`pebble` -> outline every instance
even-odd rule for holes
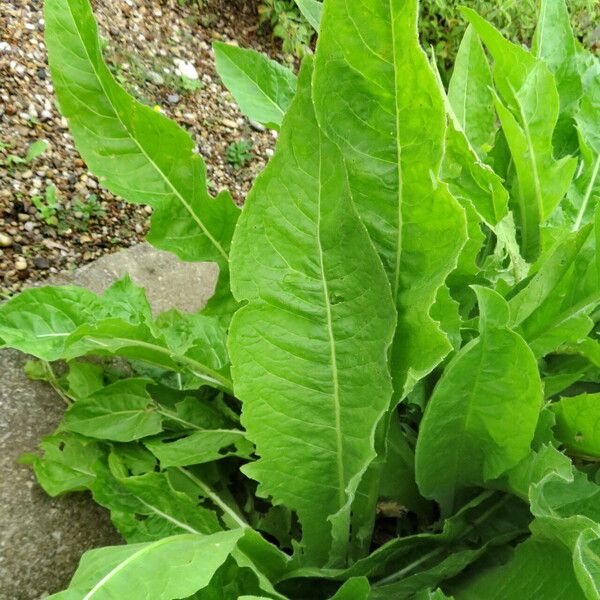
[[[198,72],[192,63],[178,58],[172,59],[176,67],[175,71],[177,75],[182,77],[186,77],[193,80],[198,80],[199,78]]]
[[[10,247],[13,243],[13,239],[9,235],[2,233],[0,233],[0,247]]]
[[[22,257],[17,257],[14,264],[16,270],[19,271],[24,271],[28,269],[28,264],[26,260]]]
[[[171,104],[175,104],[179,103],[180,99],[180,96],[177,94],[171,94],[167,96],[167,101]]]
[[[31,232],[36,228],[36,224],[32,221],[27,221],[24,225],[23,227],[26,231]]]
[[[44,257],[40,256],[37,256],[33,258],[33,264],[34,264],[36,268],[43,269],[47,269],[51,266],[50,265],[49,261]]]
[[[238,127],[238,123],[230,119],[225,118],[221,120],[221,122],[224,126],[229,128],[232,129],[237,129]]]
[[[146,76],[148,80],[149,81],[155,85],[160,86],[164,85],[164,78],[160,74],[155,71],[148,71],[146,75]]]
[[[249,119],[249,123],[252,128],[253,129],[260,132],[264,132],[266,131],[266,127],[260,123],[252,119]]]

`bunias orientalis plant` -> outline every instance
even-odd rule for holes
[[[47,40],[57,97],[85,161],[111,191],[154,207],[150,242],[187,260],[216,261],[221,271],[216,293],[204,311],[191,315],[170,311],[154,317],[142,290],[125,277],[100,296],[72,286],[30,289],[0,307],[0,335],[5,345],[36,355],[42,362],[29,365],[30,375],[50,381],[69,405],[58,432],[42,441],[43,456],[27,456],[42,486],[52,495],[86,489],[107,509],[127,544],[86,553],[68,589],[54,599],[284,598],[586,599],[599,598],[600,488],[598,484],[600,348],[596,334],[600,291],[597,245],[600,156],[600,65],[574,41],[564,3],[544,0],[531,52],[512,44],[472,11],[463,12],[469,23],[447,92],[417,39],[417,1],[325,0],[316,55],[305,59],[298,76],[254,52],[216,44],[217,68],[245,114],[281,131],[275,155],[255,183],[241,214],[225,191],[214,199],[207,191],[204,164],[186,133],[156,112],[134,101],[118,86],[104,65],[88,0],[46,0]],[[114,355],[129,360],[122,372],[107,360]],[[67,361],[64,376],[50,363]]]

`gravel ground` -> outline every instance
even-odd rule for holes
[[[140,242],[148,227],[151,208],[130,205],[101,188],[75,149],[66,124],[56,109],[43,39],[44,25],[41,0],[0,0],[0,190],[0,298],[10,296],[30,282],[40,280],[52,274],[71,270],[104,254]],[[218,39],[257,49],[283,61],[269,35],[259,31],[255,0],[207,0],[200,11],[194,1],[180,7],[177,0],[97,0],[93,2],[102,35],[106,40],[105,55],[117,79],[139,100],[162,110],[191,133],[207,163],[210,188],[215,192],[227,187],[241,204],[254,177],[271,155],[275,140],[272,133],[244,118],[219,80],[213,66],[211,42]],[[251,144],[252,158],[245,167],[233,167],[227,160],[228,145],[247,139]],[[42,139],[49,144],[44,154],[23,163],[31,144]],[[56,210],[44,215],[34,201],[53,197],[55,187]],[[183,80],[176,72],[181,60],[191,75],[197,74],[198,80]]]

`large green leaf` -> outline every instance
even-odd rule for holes
[[[562,344],[575,343],[586,337],[594,325],[589,315],[600,304],[600,281],[596,260],[594,235],[590,224],[573,233],[565,234],[545,256],[536,274],[524,288],[510,300],[512,324],[527,341],[536,356],[541,357],[559,348]],[[596,225],[597,232],[600,221]]]
[[[84,361],[71,361],[69,364],[69,371],[66,376],[66,380],[68,384],[68,390],[71,395],[76,398],[84,398],[104,387],[104,370],[102,366],[95,363]]]
[[[600,457],[600,431],[598,427],[600,423],[600,394],[596,393],[563,398],[558,402],[550,405],[556,416],[556,436],[570,451],[590,457]]]
[[[448,99],[467,138],[480,157],[484,157],[491,148],[495,132],[494,103],[492,91],[492,73],[480,40],[471,24],[465,32],[458,51],[448,90]]]
[[[223,82],[235,99],[239,106],[241,111],[251,119],[275,129],[279,129],[284,116],[292,101],[296,88],[296,77],[292,71],[273,60],[254,50],[241,48],[220,42],[213,42],[217,71]]]
[[[188,597],[207,586],[217,570],[231,554],[243,533],[241,530],[215,533],[209,536],[186,534],[164,538],[151,543],[133,544],[92,550],[85,553],[67,591],[50,596],[54,600],[70,600],[85,598],[89,600],[109,600],[117,598],[132,600],[169,600]]]
[[[223,266],[227,264],[230,242],[239,211],[227,192],[214,199],[209,195],[206,185],[206,170],[202,157],[193,153],[194,145],[190,136],[175,123],[129,96],[116,82],[103,61],[96,26],[88,0],[47,0],[45,4],[46,41],[54,86],[63,115],[67,118],[79,151],[90,168],[108,189],[132,202],[147,204],[155,209],[149,241],[160,248],[174,252],[184,260],[212,260]]]
[[[542,0],[540,4],[540,11],[537,25],[532,45],[532,52],[540,59],[544,61],[554,75],[556,80],[560,103],[559,118],[554,136],[554,141],[557,148],[562,153],[575,150],[576,146],[576,138],[573,123],[573,117],[577,109],[579,100],[582,94],[582,84],[577,66],[577,47],[566,5],[564,0]]]
[[[95,501],[110,510],[112,522],[126,541],[132,543],[152,541],[171,535],[183,533],[195,533],[208,534],[222,529],[216,511],[199,501],[198,494],[195,498],[174,488],[168,475],[164,473],[151,472],[131,477],[123,459],[114,452],[109,456],[109,466],[97,465],[96,478],[90,487]]]
[[[558,544],[542,540],[531,539],[518,546],[515,553],[507,563],[498,567],[477,572],[458,587],[451,591],[456,600],[520,600],[538,598],[548,600],[587,600],[578,584],[569,551]]]
[[[542,401],[542,390],[536,360],[528,346],[519,335],[508,329],[509,311],[507,302],[490,289],[477,288],[480,311],[480,336],[465,346],[446,368],[429,401],[420,427],[416,450],[416,475],[420,490],[425,496],[438,500],[446,512],[451,511],[460,488],[482,484],[487,480],[498,477],[527,456],[534,434]]]
[[[484,103],[483,108],[471,99],[473,95],[480,97],[491,81],[491,74],[487,60],[482,64],[474,57],[472,66],[470,56],[484,52],[470,25],[462,44],[473,45],[473,39],[477,42],[476,46],[468,51],[467,57],[462,59],[466,64],[457,65],[460,69],[455,71],[451,82],[457,80],[453,95],[446,97],[441,79],[436,69],[437,78],[441,93],[444,97],[448,120],[445,139],[445,148],[441,171],[441,179],[448,183],[451,193],[460,200],[466,212],[468,227],[468,241],[463,249],[457,271],[464,271],[464,254],[473,254],[473,271],[478,273],[479,269],[475,262],[482,244],[482,236],[480,228],[480,219],[493,228],[507,215],[509,196],[500,176],[479,158],[484,154],[483,148],[476,148],[471,140],[472,136],[481,143],[482,131],[489,128],[482,113],[487,113],[488,108]],[[466,130],[466,125],[477,131],[469,135]],[[493,127],[487,137],[493,137]]]
[[[211,385],[232,393],[232,385],[227,373],[228,367],[222,355],[216,364],[213,359],[218,358],[214,352],[218,348],[209,346],[209,342],[215,340],[210,336],[193,338],[181,346],[178,335],[171,339],[162,329],[154,330],[144,325],[133,325],[118,319],[105,319],[98,322],[80,326],[66,339],[63,357],[68,359],[89,354],[116,355],[149,363],[178,373],[185,372],[193,376],[193,388],[204,384]]]
[[[206,463],[232,456],[239,456],[249,459],[253,451],[253,445],[247,440],[243,431],[236,430],[217,429],[213,430],[209,429],[195,432],[190,435],[173,440],[166,436],[145,442],[146,447],[158,458],[163,467],[182,466]]]
[[[579,124],[578,135],[578,141],[581,158],[579,167],[568,193],[568,198],[573,208],[573,221],[572,230],[576,231],[583,225],[592,221],[600,198],[600,142],[595,148],[586,140],[593,139],[589,127],[582,116],[584,112],[580,112],[577,118]]]
[[[390,403],[391,385],[387,367],[387,355],[396,316],[385,274],[350,200],[344,166],[338,150],[317,127],[311,100],[311,63],[308,59],[301,72],[298,94],[285,120],[275,155],[252,189],[234,237],[231,262],[233,291],[237,299],[249,303],[237,312],[231,324],[229,342],[235,391],[243,403],[242,421],[260,459],[242,469],[246,474],[260,482],[259,494],[297,510],[302,527],[306,562],[344,564],[349,544],[350,505],[361,477],[374,456],[374,430]],[[369,510],[374,513],[374,497]]]
[[[45,452],[43,457],[32,454],[28,454],[21,457],[20,462],[32,465],[38,482],[49,495],[54,496],[68,492],[79,491],[89,488],[96,481],[96,465],[105,454],[94,440],[90,440],[78,435],[66,432],[58,432],[53,435],[45,437],[40,444],[40,448]]]
[[[296,3],[302,14],[310,24],[317,33],[320,28],[320,22],[322,17],[323,3],[317,0],[295,0]]]
[[[314,103],[318,119],[326,134],[339,145],[347,163],[353,200],[386,269],[399,316],[391,363],[395,392],[399,397],[436,366],[451,349],[451,344],[430,313],[439,289],[456,264],[458,255],[466,240],[466,222],[463,210],[438,178],[443,151],[446,121],[444,103],[436,79],[418,42],[416,0],[405,0],[348,2],[344,0],[331,0],[325,4],[316,58]]]
[[[600,133],[598,125],[598,116],[600,109],[600,60],[596,57],[581,53],[579,57],[579,63],[583,88],[583,95],[578,111],[575,116],[579,136],[579,147],[582,158],[577,174],[569,195],[578,212],[572,229],[576,229],[589,220],[594,213],[600,197]]]
[[[547,220],[566,193],[576,168],[576,159],[566,157],[559,160],[555,160],[552,139],[559,112],[559,98],[554,77],[546,65],[523,48],[506,40],[496,29],[470,9],[463,9],[465,14],[483,40],[494,60],[493,70],[494,80],[499,93],[494,101],[512,157],[516,174],[513,189],[515,210],[521,235],[521,245],[525,259],[534,260],[540,252],[540,224]],[[540,96],[544,98],[544,102],[539,101]]]
[[[162,417],[152,399],[145,389],[152,381],[147,379],[124,379],[107,386],[76,402],[70,407],[65,415],[64,424],[68,430],[90,437],[121,442],[127,442],[162,432]]]
[[[215,318],[199,314],[183,314],[173,311],[161,314],[155,321],[151,321],[146,305],[138,294],[139,289],[129,285],[125,294],[118,281],[100,297],[84,289],[72,287],[47,287],[31,289],[0,306],[0,335],[6,345],[34,355],[44,360],[71,359],[89,354],[114,354],[145,361],[169,370],[189,373],[193,378],[193,386],[198,387],[204,383],[232,392],[232,385],[230,381],[225,331]]]
[[[78,327],[95,318],[98,307],[98,296],[82,288],[66,286],[64,287],[46,287],[26,290],[0,306],[0,341],[4,340],[5,345],[34,355],[41,359],[50,361],[63,357],[65,339]]]

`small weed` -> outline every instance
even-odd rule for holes
[[[18,165],[22,165],[31,163],[45,152],[49,144],[44,140],[38,140],[30,145],[24,157],[13,154],[8,154],[4,160],[0,160],[0,164],[11,167]],[[10,147],[10,144],[4,143],[0,143],[0,152]]]
[[[76,227],[79,231],[84,231],[88,229],[90,219],[97,217],[101,217],[105,215],[105,211],[98,199],[97,195],[92,194],[86,200],[78,199],[74,202],[73,207],[75,213],[80,213],[79,221]]]
[[[180,76],[178,80],[178,86],[179,90],[185,92],[193,92],[198,90],[202,88],[203,86],[202,82],[196,79],[192,79],[188,77],[184,76]]]
[[[314,30],[301,14],[294,0],[262,0],[258,8],[261,25],[269,25],[272,29],[272,36],[282,41],[282,49],[284,53],[301,57],[307,52],[314,34]]]
[[[56,186],[50,185],[46,190],[44,198],[38,195],[33,196],[31,200],[38,212],[40,217],[47,225],[55,227],[59,226],[59,220],[57,215],[60,205],[58,199],[58,194]]]
[[[194,5],[198,8],[199,12],[204,6],[204,0],[177,0],[177,2],[180,7],[184,7],[190,5]]]
[[[237,142],[234,142],[229,145],[226,156],[228,163],[236,170],[244,167],[253,159],[252,146],[252,142],[242,139]]]

